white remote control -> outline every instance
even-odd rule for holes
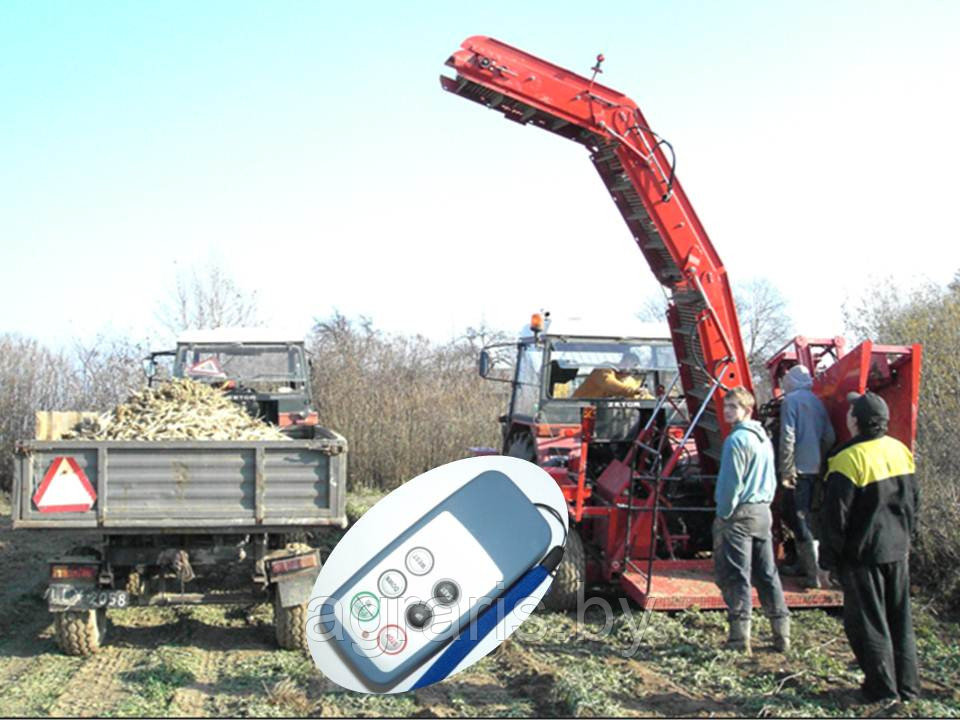
[[[474,478],[433,508],[365,564],[322,605],[318,627],[372,688],[381,689],[396,684],[432,656],[527,570],[537,564],[550,548],[552,533],[544,516],[506,475],[498,471],[487,471]]]

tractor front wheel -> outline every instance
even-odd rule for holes
[[[513,436],[506,453],[508,456],[518,458],[536,464],[537,459],[536,452],[532,438],[529,434],[524,433]]]
[[[543,599],[544,607],[549,610],[564,611],[576,609],[579,595],[584,587],[586,568],[585,553],[582,541],[576,529],[570,528],[567,536],[563,558],[558,567],[552,584]]]

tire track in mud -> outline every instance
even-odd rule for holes
[[[107,645],[95,654],[85,659],[80,667],[63,685],[61,693],[48,712],[54,716],[60,715],[88,717],[105,715],[133,694],[122,679],[124,672],[131,669],[145,656],[147,652],[133,648],[117,647]]]
[[[24,713],[21,706],[7,706],[18,689],[27,683],[40,683],[34,696],[28,699],[41,712],[48,694],[53,691],[42,686],[42,679],[49,675],[55,677],[61,673],[69,674],[78,661],[61,657],[52,632],[52,619],[43,596],[47,578],[49,557],[68,548],[71,539],[60,532],[37,532],[29,530],[13,530],[7,498],[0,499],[0,556],[5,560],[0,565],[0,686],[8,689],[0,704],[0,715]]]
[[[619,676],[628,690],[621,687],[616,690],[596,687],[595,691],[600,694],[617,709],[617,715],[628,717],[671,717],[711,715],[715,716],[736,715],[735,709],[710,697],[695,697],[649,663],[634,658],[610,657],[604,661],[610,672]],[[576,675],[576,669],[551,663],[549,656],[542,656],[520,643],[507,641],[495,655],[495,660],[503,672],[499,674],[511,692],[529,698],[534,704],[536,714],[543,716],[569,716],[581,712],[578,708],[568,703],[565,691],[572,674]]]
[[[222,665],[225,653],[212,651],[202,652],[200,664],[196,668],[195,678],[192,682],[176,691],[170,701],[168,710],[170,715],[176,717],[202,717],[210,714],[207,710],[208,703],[215,697],[216,683],[218,676],[218,666]]]
[[[236,667],[246,661],[277,651],[265,636],[261,646],[258,626],[242,621],[225,619],[223,623],[208,624],[194,620],[187,621],[192,627],[189,637],[190,644],[204,649],[198,653],[199,662],[194,667],[194,680],[176,691],[169,705],[169,715],[183,717],[199,717],[217,714],[217,700],[234,694],[224,687],[224,679],[230,676]],[[234,641],[239,632],[245,636],[244,647],[237,647]],[[183,610],[184,616],[192,616],[191,610]]]
[[[518,692],[515,686],[504,684],[495,664],[491,664],[487,671],[471,668],[442,683],[417,690],[414,694],[418,709],[412,713],[412,717],[462,717],[467,706],[480,717],[515,716],[519,714],[526,716],[551,716],[538,708],[528,692]]]
[[[229,641],[223,641],[222,636],[229,637],[230,627],[213,627],[208,630],[206,625],[195,637],[205,643],[205,649],[198,654],[199,662],[194,668],[194,677],[193,681],[177,690],[171,699],[169,706],[169,715],[177,717],[203,717],[211,714],[209,707],[220,690],[219,683],[221,669],[230,664],[231,656],[242,651],[230,652]],[[206,645],[212,642],[217,647],[211,648]]]
[[[506,674],[505,686],[510,694],[527,699],[533,704],[534,714],[543,717],[560,717],[570,715],[569,709],[554,700],[557,683],[557,669],[541,661],[532,653],[516,641],[506,640],[496,652],[493,659],[503,672],[498,674],[502,677]]]

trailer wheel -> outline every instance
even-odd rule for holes
[[[96,653],[103,645],[106,633],[106,611],[103,607],[97,610],[75,611],[67,611],[55,613],[55,632],[58,643],[62,651],[68,655],[85,657]]]
[[[559,565],[553,582],[543,599],[544,607],[549,610],[565,611],[576,609],[579,595],[585,580],[585,554],[582,541],[576,529],[570,528],[566,539],[564,555]]]
[[[304,603],[284,608],[280,603],[279,593],[275,593],[273,602],[275,633],[277,642],[282,649],[308,651],[306,632],[307,604]]]

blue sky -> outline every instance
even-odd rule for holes
[[[639,309],[657,286],[581,147],[542,132],[504,122],[497,114],[440,91],[443,61],[470,34],[488,34],[572,70],[587,72],[597,52],[606,54],[604,82],[635,99],[652,125],[676,147],[679,177],[734,281],[764,276],[784,292],[800,333],[828,336],[842,331],[841,306],[879,277],[946,282],[960,266],[960,245],[953,216],[960,151],[956,82],[960,5],[951,2],[877,3],[604,3],[587,10],[583,2],[383,3],[87,3],[8,0],[0,5],[0,328],[56,343],[120,333],[164,344],[154,316],[181,272],[213,261],[258,295],[265,320],[305,330],[333,310],[370,316],[379,328],[443,340],[478,322],[513,330],[535,309],[620,316]]]

